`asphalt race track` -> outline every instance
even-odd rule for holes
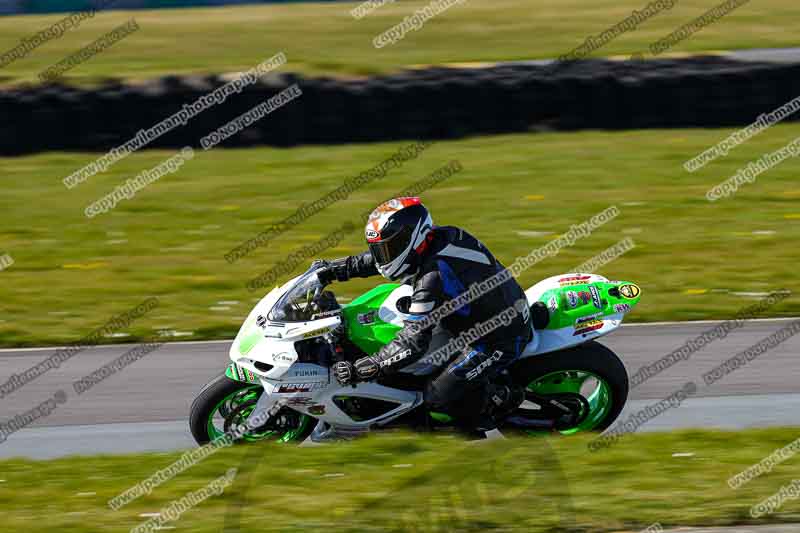
[[[72,383],[124,353],[131,345],[104,346],[88,349],[0,400],[0,418],[3,422],[40,404],[62,389],[68,399],[48,416],[15,433],[0,445],[0,457],[25,456],[35,458],[48,458],[74,454],[118,453],[170,450],[189,447],[194,444],[188,430],[188,411],[193,398],[204,384],[224,369],[227,364],[228,342],[169,343],[78,396],[73,389]],[[738,428],[762,426],[800,426],[800,335],[792,337],[710,386],[704,384],[702,374],[787,325],[793,319],[751,320],[725,338],[713,342],[632,390],[629,404],[622,416],[669,396],[691,381],[697,383],[697,393],[677,407],[669,410],[643,425],[638,431],[663,430],[677,428]],[[642,365],[652,363],[718,323],[712,322],[672,324],[628,325],[600,341],[620,355],[632,376]],[[0,350],[0,382],[39,363],[54,352],[53,348]]]

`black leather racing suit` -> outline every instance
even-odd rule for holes
[[[422,254],[419,271],[409,281],[413,286],[408,320],[393,341],[374,354],[384,375],[396,372],[420,359],[428,349],[434,327],[441,326],[454,340],[463,334],[468,342],[459,350],[450,350],[452,362],[429,384],[424,397],[432,409],[445,412],[465,423],[475,422],[486,409],[488,400],[488,384],[490,377],[516,359],[532,337],[533,331],[524,292],[507,270],[503,282],[454,311],[437,321],[429,315],[439,316],[444,309],[434,313],[442,304],[454,299],[473,285],[503,273],[505,269],[481,242],[459,227],[435,227],[432,239]],[[339,282],[354,277],[366,277],[379,274],[369,251],[362,254],[333,261],[332,266]],[[478,324],[482,326],[469,331]],[[455,342],[448,345],[454,349]]]

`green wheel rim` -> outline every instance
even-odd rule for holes
[[[231,412],[247,402],[253,403],[241,411],[238,416],[242,423],[249,417],[255,407],[255,403],[263,389],[260,385],[253,385],[233,392],[221,400],[214,408],[209,415],[207,423],[208,435],[212,441],[224,435],[224,428],[215,425],[215,416],[219,415],[224,421],[224,417],[220,413],[221,408]],[[279,442],[286,442],[297,440],[307,428],[312,418],[306,415],[300,415],[298,427],[282,431],[271,430],[257,433],[250,432],[243,435],[241,439],[248,442],[267,440]]]
[[[542,395],[565,393],[579,394],[585,398],[589,405],[588,413],[578,425],[559,432],[566,435],[584,431],[590,431],[599,426],[611,410],[612,402],[612,391],[608,382],[596,374],[583,370],[564,370],[550,373],[540,377],[530,383],[527,388],[528,391]]]

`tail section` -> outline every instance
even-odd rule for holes
[[[571,347],[607,334],[619,327],[626,313],[630,312],[639,301],[641,290],[636,284],[623,281],[610,281],[602,276],[585,273],[571,273],[545,279],[527,290],[526,295],[529,303],[542,302],[547,306],[549,313],[549,321],[544,329],[537,331],[537,338],[526,349],[523,355],[527,356]]]

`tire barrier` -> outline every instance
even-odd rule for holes
[[[588,60],[549,66],[526,64],[505,64],[479,69],[437,67],[360,80],[302,77],[292,74],[272,74],[149,143],[148,148],[178,148],[189,145],[198,147],[200,138],[296,82],[303,91],[300,97],[223,142],[221,146],[240,147],[263,145],[286,147],[307,144],[359,143],[411,139],[453,139],[467,136],[532,131],[744,126],[800,95],[800,64],[746,62],[715,56],[637,61]],[[0,92],[0,155],[18,155],[51,150],[84,151],[106,151],[129,141],[139,130],[149,128],[189,103],[226,83],[221,76],[170,76],[139,84],[112,82],[89,90],[57,84],[21,87]]]

